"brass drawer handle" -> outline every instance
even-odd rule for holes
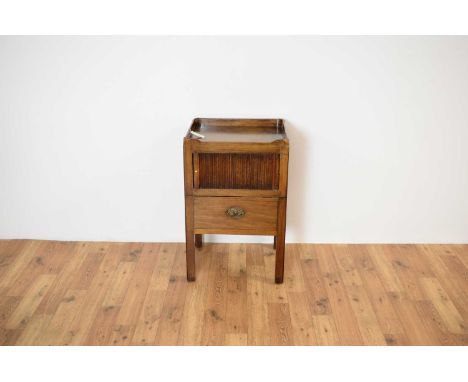
[[[235,218],[240,218],[244,216],[245,215],[245,211],[240,207],[231,207],[227,209],[226,209],[225,213],[228,217]]]

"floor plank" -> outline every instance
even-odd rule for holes
[[[177,244],[173,249],[175,252],[175,257],[168,286],[159,324],[155,340],[155,344],[162,345],[173,345],[177,344],[181,328],[181,321],[183,314],[188,283],[186,279],[184,246]]]
[[[228,252],[228,245],[220,245],[212,258],[208,281],[209,288],[205,308],[204,320],[202,336],[202,345],[222,345],[224,342],[224,337],[226,330],[227,290]]]
[[[25,327],[33,315],[48,289],[50,288],[56,277],[55,275],[45,274],[37,277],[26,292],[24,296],[8,320],[5,325],[5,329],[18,329],[20,326]]]
[[[340,345],[341,341],[340,342],[339,335],[337,329],[335,325],[335,320],[331,316],[327,315],[313,315],[312,318],[312,322],[317,340],[319,345],[329,346],[333,346]]]

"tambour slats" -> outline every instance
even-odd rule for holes
[[[271,153],[250,153],[246,154],[236,153],[198,153],[198,176],[199,188],[206,189],[247,189],[274,190],[278,189],[279,179],[279,154]]]

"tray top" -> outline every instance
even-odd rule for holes
[[[276,141],[287,140],[287,136],[285,132],[283,119],[222,119],[198,118],[193,121],[191,128],[188,132],[186,138],[189,139],[195,139],[201,142],[233,142],[266,143],[271,143]],[[202,135],[203,137],[197,135]]]

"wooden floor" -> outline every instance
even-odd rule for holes
[[[274,251],[270,245],[208,244],[197,252],[197,282],[187,283],[185,277],[185,250],[183,244],[169,244],[62,242],[14,240],[0,242],[0,344],[9,345],[273,345],[468,345],[468,245],[286,245],[285,284],[274,285]]]

